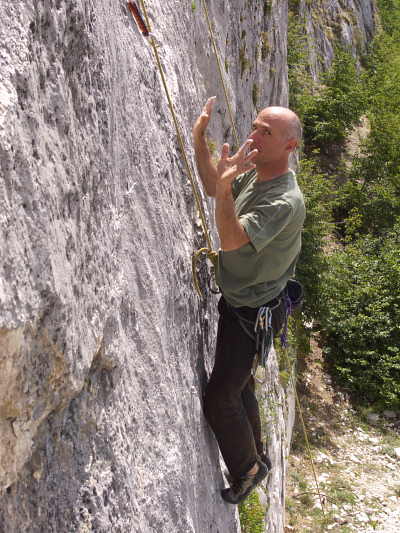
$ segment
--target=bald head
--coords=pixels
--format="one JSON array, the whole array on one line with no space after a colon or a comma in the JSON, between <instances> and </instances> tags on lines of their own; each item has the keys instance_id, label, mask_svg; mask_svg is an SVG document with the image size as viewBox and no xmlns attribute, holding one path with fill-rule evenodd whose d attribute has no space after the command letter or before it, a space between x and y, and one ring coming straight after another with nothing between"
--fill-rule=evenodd
<instances>
[{"instance_id":1,"label":"bald head","mask_svg":"<svg viewBox=\"0 0 400 533\"><path fill-rule=\"evenodd\" d=\"M287 108L278 106L272 106L262 110L259 114L259 117L262 118L267 116L271 117L271 116L278 120L282 125L283 129L284 139L287 140L294 138L299 142L302 136L302 126L300 121L298 117L294 112Z\"/></svg>"},{"instance_id":2,"label":"bald head","mask_svg":"<svg viewBox=\"0 0 400 533\"><path fill-rule=\"evenodd\" d=\"M262 110L253 122L252 127L252 131L248 139L252 141L251 148L253 153L252 158L252 162L256 167L259 181L263 181L274 178L287 172L289 163L290 156L297 146L301 137L301 124L296 114L287 108L273 106Z\"/></svg>"}]
</instances>

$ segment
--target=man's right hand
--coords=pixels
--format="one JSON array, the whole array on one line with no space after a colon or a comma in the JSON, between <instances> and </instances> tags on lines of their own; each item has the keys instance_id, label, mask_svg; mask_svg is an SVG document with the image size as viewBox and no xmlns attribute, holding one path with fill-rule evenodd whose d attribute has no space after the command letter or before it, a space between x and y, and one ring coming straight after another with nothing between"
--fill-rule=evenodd
<instances>
[{"instance_id":1,"label":"man's right hand","mask_svg":"<svg viewBox=\"0 0 400 533\"><path fill-rule=\"evenodd\" d=\"M216 165L213 160L210 151L205 135L206 130L210 120L216 97L210 97L207 101L200 116L198 118L193 128L193 134L195 157L196 164L199 175L203 185L204 191L207 196L214 197L216 193L217 171Z\"/></svg>"},{"instance_id":2,"label":"man's right hand","mask_svg":"<svg viewBox=\"0 0 400 533\"><path fill-rule=\"evenodd\" d=\"M193 134L194 138L204 136L208 125L210 121L211 117L216 98L214 95L213 97L209 98L206 103L201 114L196 121L193 128Z\"/></svg>"}]
</instances>

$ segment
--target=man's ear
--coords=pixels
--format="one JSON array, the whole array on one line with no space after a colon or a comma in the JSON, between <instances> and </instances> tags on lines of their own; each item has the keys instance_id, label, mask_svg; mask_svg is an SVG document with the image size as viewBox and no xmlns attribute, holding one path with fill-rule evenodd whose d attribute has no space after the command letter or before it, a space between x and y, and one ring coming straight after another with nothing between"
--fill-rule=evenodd
<instances>
[{"instance_id":1,"label":"man's ear","mask_svg":"<svg viewBox=\"0 0 400 533\"><path fill-rule=\"evenodd\" d=\"M292 138L287 141L286 142L285 150L292 151L296 148L298 144L298 140L294 138Z\"/></svg>"}]
</instances>

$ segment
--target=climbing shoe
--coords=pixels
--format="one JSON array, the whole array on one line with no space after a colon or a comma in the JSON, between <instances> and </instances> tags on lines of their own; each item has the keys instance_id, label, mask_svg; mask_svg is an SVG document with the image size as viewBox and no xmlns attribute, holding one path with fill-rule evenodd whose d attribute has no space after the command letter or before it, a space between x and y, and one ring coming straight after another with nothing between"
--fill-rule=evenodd
<instances>
[{"instance_id":1,"label":"climbing shoe","mask_svg":"<svg viewBox=\"0 0 400 533\"><path fill-rule=\"evenodd\" d=\"M272 463L269 456L265 453L264 453L262 454L261 455L261 460L267 466L269 473L272 469Z\"/></svg>"},{"instance_id":2,"label":"climbing shoe","mask_svg":"<svg viewBox=\"0 0 400 533\"><path fill-rule=\"evenodd\" d=\"M243 502L254 488L268 475L268 468L261 460L259 463L259 471L254 475L248 475L241 477L234 477L231 485L229 489L224 489L220 492L222 497L227 503L234 504L239 504Z\"/></svg>"},{"instance_id":3,"label":"climbing shoe","mask_svg":"<svg viewBox=\"0 0 400 533\"><path fill-rule=\"evenodd\" d=\"M270 458L267 453L263 453L260 457L261 461L267 466L268 470L268 477L269 479L272 469L272 463ZM230 474L228 470L224 470L224 474L229 484L232 484L233 480L233 476Z\"/></svg>"}]
</instances>

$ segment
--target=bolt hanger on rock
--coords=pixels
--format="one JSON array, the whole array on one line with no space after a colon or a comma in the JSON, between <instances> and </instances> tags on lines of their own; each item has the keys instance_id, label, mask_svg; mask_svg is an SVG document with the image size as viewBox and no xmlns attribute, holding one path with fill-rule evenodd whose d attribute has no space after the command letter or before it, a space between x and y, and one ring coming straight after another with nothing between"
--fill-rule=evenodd
<instances>
[{"instance_id":1,"label":"bolt hanger on rock","mask_svg":"<svg viewBox=\"0 0 400 533\"><path fill-rule=\"evenodd\" d=\"M144 37L151 43L151 38L155 40L155 45L157 48L162 46L162 43L156 38L154 34L150 33L140 13L137 5L134 0L128 0L128 6L135 19L138 26Z\"/></svg>"}]
</instances>

